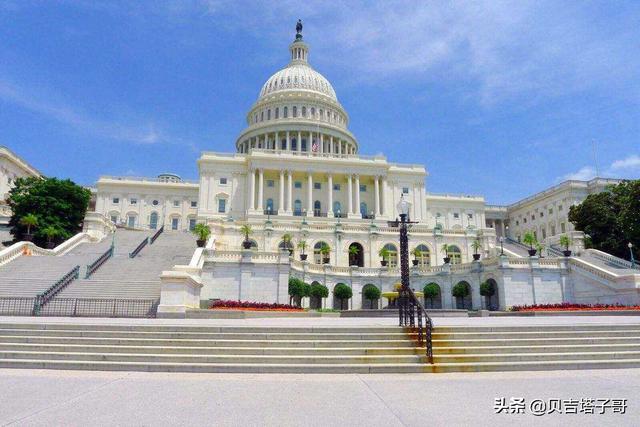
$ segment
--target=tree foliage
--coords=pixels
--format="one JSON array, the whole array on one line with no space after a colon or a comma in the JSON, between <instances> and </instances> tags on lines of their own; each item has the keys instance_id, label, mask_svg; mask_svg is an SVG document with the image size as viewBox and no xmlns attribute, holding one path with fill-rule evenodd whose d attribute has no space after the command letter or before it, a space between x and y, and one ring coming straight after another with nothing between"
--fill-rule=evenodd
<instances>
[{"instance_id":1,"label":"tree foliage","mask_svg":"<svg viewBox=\"0 0 640 427\"><path fill-rule=\"evenodd\" d=\"M491 282L486 281L480 284L480 295L489 297L494 295L495 291L495 289Z\"/></svg>"},{"instance_id":2,"label":"tree foliage","mask_svg":"<svg viewBox=\"0 0 640 427\"><path fill-rule=\"evenodd\" d=\"M352 289L348 286L346 284L340 283L339 282L334 289L334 293L335 297L339 299L341 303L341 309L343 305L343 301L350 299L352 296Z\"/></svg>"},{"instance_id":3,"label":"tree foliage","mask_svg":"<svg viewBox=\"0 0 640 427\"><path fill-rule=\"evenodd\" d=\"M469 288L467 284L462 282L461 282L457 284L452 288L452 294L454 297L458 297L463 298L469 295Z\"/></svg>"},{"instance_id":4,"label":"tree foliage","mask_svg":"<svg viewBox=\"0 0 640 427\"><path fill-rule=\"evenodd\" d=\"M310 292L310 296L318 298L327 298L329 295L329 289L325 286L321 284L312 284L311 287Z\"/></svg>"},{"instance_id":5,"label":"tree foliage","mask_svg":"<svg viewBox=\"0 0 640 427\"><path fill-rule=\"evenodd\" d=\"M640 257L640 179L632 181L624 181L617 185L612 186L606 191L590 195L580 204L571 207L569 213L569 219L577 230L583 231L589 237L586 241L586 245L622 258L629 258L628 242L633 243L635 256Z\"/></svg>"},{"instance_id":6,"label":"tree foliage","mask_svg":"<svg viewBox=\"0 0 640 427\"><path fill-rule=\"evenodd\" d=\"M364 289L364 295L365 299L372 301L377 300L379 299L381 295L381 291L375 286L369 286Z\"/></svg>"},{"instance_id":7,"label":"tree foliage","mask_svg":"<svg viewBox=\"0 0 640 427\"><path fill-rule=\"evenodd\" d=\"M31 214L37 217L37 228L31 230L34 234L34 243L39 244L46 242L47 237L44 231L52 227L59 231L58 237L64 240L72 236L81 230L82 223L88 206L91 195L90 191L76 184L70 180L62 180L55 178L44 178L28 177L17 179L9 194L8 203L12 211L12 217L9 223L13 237L20 240L27 230L27 226L21 223L21 219Z\"/></svg>"},{"instance_id":8,"label":"tree foliage","mask_svg":"<svg viewBox=\"0 0 640 427\"><path fill-rule=\"evenodd\" d=\"M433 298L439 295L440 291L440 287L435 283L430 283L426 285L425 285L423 289L423 291L424 297L429 298Z\"/></svg>"}]
</instances>

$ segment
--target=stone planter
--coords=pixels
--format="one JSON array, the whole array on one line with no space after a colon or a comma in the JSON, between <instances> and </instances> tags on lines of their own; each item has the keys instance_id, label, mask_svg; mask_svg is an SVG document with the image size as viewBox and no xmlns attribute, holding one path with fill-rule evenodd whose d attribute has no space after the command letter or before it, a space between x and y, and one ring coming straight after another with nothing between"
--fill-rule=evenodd
<instances>
[{"instance_id":1,"label":"stone planter","mask_svg":"<svg viewBox=\"0 0 640 427\"><path fill-rule=\"evenodd\" d=\"M473 255L473 259L474 261L478 261L480 260L480 256L482 255L478 254L473 254L472 257Z\"/></svg>"},{"instance_id":2,"label":"stone planter","mask_svg":"<svg viewBox=\"0 0 640 427\"><path fill-rule=\"evenodd\" d=\"M565 250L564 249L563 254L566 257L570 257L572 253L572 251L570 250Z\"/></svg>"},{"instance_id":3,"label":"stone planter","mask_svg":"<svg viewBox=\"0 0 640 427\"><path fill-rule=\"evenodd\" d=\"M251 242L249 241L243 241L242 244L243 249L248 250L246 249L251 249Z\"/></svg>"},{"instance_id":4,"label":"stone planter","mask_svg":"<svg viewBox=\"0 0 640 427\"><path fill-rule=\"evenodd\" d=\"M443 260L445 264L449 264L450 262L450 257L444 257Z\"/></svg>"},{"instance_id":5,"label":"stone planter","mask_svg":"<svg viewBox=\"0 0 640 427\"><path fill-rule=\"evenodd\" d=\"M382 267L386 267L388 265L388 261L384 260L383 260L381 261L380 262Z\"/></svg>"},{"instance_id":6,"label":"stone planter","mask_svg":"<svg viewBox=\"0 0 640 427\"><path fill-rule=\"evenodd\" d=\"M413 262L412 263L414 267L417 266L418 266L419 262L419 260L415 259L411 261Z\"/></svg>"},{"instance_id":7,"label":"stone planter","mask_svg":"<svg viewBox=\"0 0 640 427\"><path fill-rule=\"evenodd\" d=\"M207 240L201 239L196 239L197 247L201 248L205 247L206 241Z\"/></svg>"},{"instance_id":8,"label":"stone planter","mask_svg":"<svg viewBox=\"0 0 640 427\"><path fill-rule=\"evenodd\" d=\"M532 257L536 255L537 251L538 250L533 249L529 249L528 252L529 256Z\"/></svg>"},{"instance_id":9,"label":"stone planter","mask_svg":"<svg viewBox=\"0 0 640 427\"><path fill-rule=\"evenodd\" d=\"M300 257L301 261L306 261L308 256L307 254L300 254Z\"/></svg>"}]
</instances>

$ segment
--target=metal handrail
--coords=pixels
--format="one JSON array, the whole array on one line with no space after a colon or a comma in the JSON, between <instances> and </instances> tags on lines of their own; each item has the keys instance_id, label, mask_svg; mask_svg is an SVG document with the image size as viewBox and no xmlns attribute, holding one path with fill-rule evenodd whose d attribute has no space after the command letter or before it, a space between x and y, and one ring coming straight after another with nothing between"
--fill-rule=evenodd
<instances>
[{"instance_id":1,"label":"metal handrail","mask_svg":"<svg viewBox=\"0 0 640 427\"><path fill-rule=\"evenodd\" d=\"M433 365L433 350L432 335L433 323L422 304L416 296L411 288L407 287L405 289L401 289L399 297L399 312L400 326L410 327L413 330L417 330L419 346L425 345L426 355L429 363ZM424 327L423 324L423 315L424 317Z\"/></svg>"},{"instance_id":2,"label":"metal handrail","mask_svg":"<svg viewBox=\"0 0 640 427\"><path fill-rule=\"evenodd\" d=\"M76 265L72 270L67 273L55 283L47 289L35 297L33 309L32 314L37 316L42 307L57 295L61 291L68 286L71 282L79 277L79 272L80 266Z\"/></svg>"},{"instance_id":3,"label":"metal handrail","mask_svg":"<svg viewBox=\"0 0 640 427\"><path fill-rule=\"evenodd\" d=\"M154 234L150 239L150 244L153 244L158 237L163 233L164 229L164 225L162 225Z\"/></svg>"},{"instance_id":4,"label":"metal handrail","mask_svg":"<svg viewBox=\"0 0 640 427\"><path fill-rule=\"evenodd\" d=\"M114 251L114 247L113 242L108 250L99 257L92 263L86 266L85 280L87 279L104 264L107 260L113 256Z\"/></svg>"},{"instance_id":5,"label":"metal handrail","mask_svg":"<svg viewBox=\"0 0 640 427\"><path fill-rule=\"evenodd\" d=\"M138 255L138 254L148 243L150 238L146 237L145 238L129 255L130 258L133 258Z\"/></svg>"}]
</instances>

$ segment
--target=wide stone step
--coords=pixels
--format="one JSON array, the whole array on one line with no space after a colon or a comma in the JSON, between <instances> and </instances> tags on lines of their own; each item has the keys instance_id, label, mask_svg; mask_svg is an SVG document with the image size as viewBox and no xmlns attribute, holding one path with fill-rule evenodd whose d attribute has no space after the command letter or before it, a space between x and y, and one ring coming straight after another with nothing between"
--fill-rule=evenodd
<instances>
[{"instance_id":1,"label":"wide stone step","mask_svg":"<svg viewBox=\"0 0 640 427\"><path fill-rule=\"evenodd\" d=\"M395 333L327 333L321 332L305 333L277 332L273 333L267 332L260 333L256 332L157 332L131 331L94 331L72 330L31 330L26 334L24 329L2 329L1 336L39 336L60 337L117 338L174 339L240 340L242 341L263 340L279 341L284 340L355 340L390 340L406 339L408 335L399 330Z\"/></svg>"},{"instance_id":2,"label":"wide stone step","mask_svg":"<svg viewBox=\"0 0 640 427\"><path fill-rule=\"evenodd\" d=\"M357 346L362 347L414 347L413 341L405 340L362 340L358 341L350 340L254 340L247 341L235 340L206 340L184 339L153 339L131 338L103 338L69 337L19 336L0 336L0 343L24 343L57 344L102 345L128 345L139 346L143 345L162 346L231 347L308 347L334 348L351 347Z\"/></svg>"},{"instance_id":3,"label":"wide stone step","mask_svg":"<svg viewBox=\"0 0 640 427\"><path fill-rule=\"evenodd\" d=\"M597 338L589 337L567 338L533 338L529 339L525 338L514 338L504 339L500 338L490 339L486 339L444 340L433 340L433 347L455 347L488 346L502 346L525 345L547 345L551 346L559 344L622 344L626 343L631 344L640 344L640 336L635 337L607 337Z\"/></svg>"},{"instance_id":4,"label":"wide stone step","mask_svg":"<svg viewBox=\"0 0 640 427\"><path fill-rule=\"evenodd\" d=\"M91 361L165 363L193 363L198 364L202 363L227 364L235 363L244 364L365 364L394 363L398 364L413 363L424 363L426 358L419 355L317 355L313 356L303 355L242 355L234 354L230 355L156 354L68 352L43 352L21 351L0 351L0 359L30 359L39 358L48 360Z\"/></svg>"},{"instance_id":5,"label":"wide stone step","mask_svg":"<svg viewBox=\"0 0 640 427\"><path fill-rule=\"evenodd\" d=\"M197 347L175 346L140 346L106 345L52 344L11 343L0 343L0 351L62 352L114 353L153 354L184 354L227 355L303 355L311 356L336 355L421 355L425 353L425 348L403 347L397 347L363 348L359 347L325 348L302 347L296 348L236 347Z\"/></svg>"},{"instance_id":6,"label":"wide stone step","mask_svg":"<svg viewBox=\"0 0 640 427\"><path fill-rule=\"evenodd\" d=\"M448 333L436 332L432 333L432 338L440 340L454 340L477 339L501 339L520 338L524 339L537 338L568 338L591 337L595 338L604 337L640 337L640 326L636 329L615 330L607 329L588 331L575 330L565 331L546 331L542 330L538 331L480 332L456 332Z\"/></svg>"},{"instance_id":7,"label":"wide stone step","mask_svg":"<svg viewBox=\"0 0 640 427\"><path fill-rule=\"evenodd\" d=\"M434 363L466 363L489 362L512 362L535 361L569 361L592 360L640 359L640 351L623 351L607 352L603 351L601 352L564 352L554 353L550 352L544 353L521 353L499 354L460 354L434 355Z\"/></svg>"},{"instance_id":8,"label":"wide stone step","mask_svg":"<svg viewBox=\"0 0 640 427\"><path fill-rule=\"evenodd\" d=\"M613 325L605 324L581 324L559 325L547 325L543 324L537 325L505 326L438 326L433 328L433 333L454 333L458 332L465 333L471 333L492 332L496 333L507 332L527 332L576 331L620 330L636 330L640 329L640 324L636 323L618 324Z\"/></svg>"},{"instance_id":9,"label":"wide stone step","mask_svg":"<svg viewBox=\"0 0 640 427\"><path fill-rule=\"evenodd\" d=\"M449 354L494 354L517 353L541 353L545 352L556 353L564 352L569 353L575 352L624 351L640 351L640 344L597 344L587 345L555 344L551 346L549 345L508 346L492 346L482 347L478 346L466 347L434 347L434 354L442 355Z\"/></svg>"},{"instance_id":10,"label":"wide stone step","mask_svg":"<svg viewBox=\"0 0 640 427\"><path fill-rule=\"evenodd\" d=\"M608 369L617 369L640 368L640 359L617 359L615 360L588 360L542 361L502 362L480 362L458 363L436 363L432 365L425 365L425 372L441 373L452 372L486 372L509 371L537 371L560 370Z\"/></svg>"}]
</instances>

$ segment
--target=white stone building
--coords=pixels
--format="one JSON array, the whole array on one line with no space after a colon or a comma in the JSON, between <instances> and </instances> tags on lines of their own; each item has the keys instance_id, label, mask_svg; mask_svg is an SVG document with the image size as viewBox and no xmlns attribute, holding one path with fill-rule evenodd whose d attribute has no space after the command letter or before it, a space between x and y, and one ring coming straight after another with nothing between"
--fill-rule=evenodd
<instances>
[{"instance_id":1,"label":"white stone building","mask_svg":"<svg viewBox=\"0 0 640 427\"><path fill-rule=\"evenodd\" d=\"M6 202L10 191L16 179L24 177L38 177L43 175L38 170L5 146L0 146L0 224L7 224L11 216L11 212Z\"/></svg>"}]
</instances>

